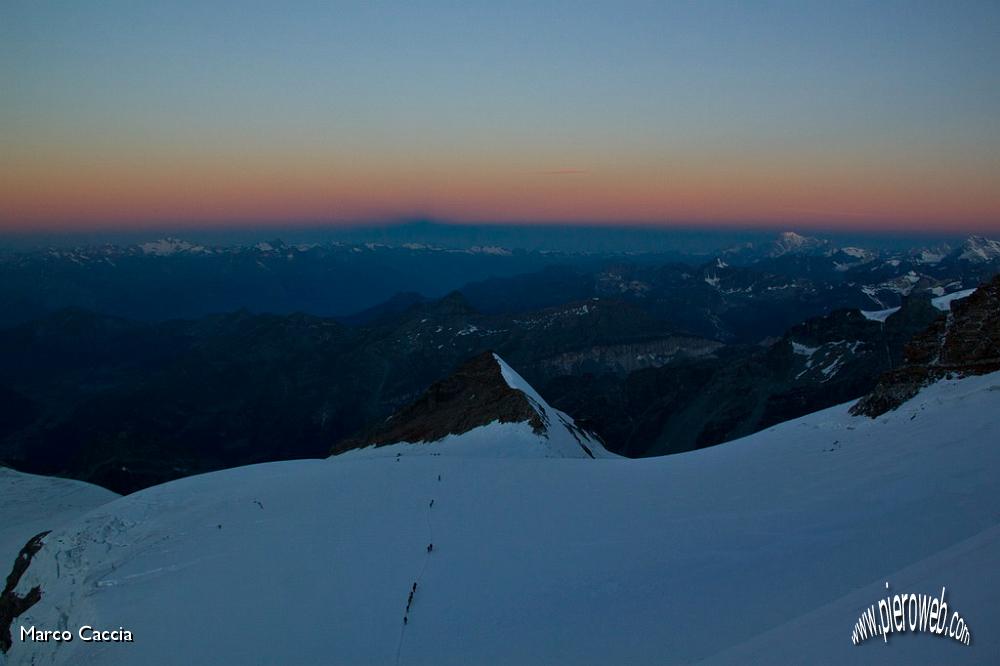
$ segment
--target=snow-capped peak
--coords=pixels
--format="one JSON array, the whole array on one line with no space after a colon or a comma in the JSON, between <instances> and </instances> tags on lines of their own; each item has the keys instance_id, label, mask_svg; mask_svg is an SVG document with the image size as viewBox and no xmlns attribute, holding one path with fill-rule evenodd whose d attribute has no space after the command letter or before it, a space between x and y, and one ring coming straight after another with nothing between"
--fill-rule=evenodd
<instances>
[{"instance_id":1,"label":"snow-capped peak","mask_svg":"<svg viewBox=\"0 0 1000 666\"><path fill-rule=\"evenodd\" d=\"M809 240L813 240L792 231L781 232L779 236L779 241L789 247L800 247L808 243Z\"/></svg>"},{"instance_id":2,"label":"snow-capped peak","mask_svg":"<svg viewBox=\"0 0 1000 666\"><path fill-rule=\"evenodd\" d=\"M823 247L827 245L827 241L813 237L804 236L792 231L787 231L781 233L773 243L768 256L777 257L791 253L811 251Z\"/></svg>"},{"instance_id":3,"label":"snow-capped peak","mask_svg":"<svg viewBox=\"0 0 1000 666\"><path fill-rule=\"evenodd\" d=\"M959 259L978 263L995 261L1000 258L1000 241L989 239L979 236L970 236L963 244L960 250Z\"/></svg>"},{"instance_id":4,"label":"snow-capped peak","mask_svg":"<svg viewBox=\"0 0 1000 666\"><path fill-rule=\"evenodd\" d=\"M139 247L143 254L158 256L168 256L180 253L191 252L205 252L205 247L187 241L174 238L166 238L140 244Z\"/></svg>"},{"instance_id":5,"label":"snow-capped peak","mask_svg":"<svg viewBox=\"0 0 1000 666\"><path fill-rule=\"evenodd\" d=\"M496 354L487 351L467 361L450 376L430 386L425 393L365 435L347 440L334 447L334 454L374 456L397 455L455 455L481 457L606 458L615 456L607 451L596 436L579 427L570 416L550 406L530 384Z\"/></svg>"},{"instance_id":6,"label":"snow-capped peak","mask_svg":"<svg viewBox=\"0 0 1000 666\"><path fill-rule=\"evenodd\" d=\"M253 248L262 253L278 252L283 250L285 246L284 242L278 239L267 241L262 241L255 244Z\"/></svg>"}]
</instances>

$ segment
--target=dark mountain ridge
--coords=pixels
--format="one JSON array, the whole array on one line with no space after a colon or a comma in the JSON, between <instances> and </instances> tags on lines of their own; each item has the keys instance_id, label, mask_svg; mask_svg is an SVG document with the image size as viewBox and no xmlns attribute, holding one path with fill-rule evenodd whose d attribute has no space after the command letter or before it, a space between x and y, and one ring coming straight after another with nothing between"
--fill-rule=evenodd
<instances>
[{"instance_id":1,"label":"dark mountain ridge","mask_svg":"<svg viewBox=\"0 0 1000 666\"><path fill-rule=\"evenodd\" d=\"M476 427L485 426L493 422L506 423L528 422L535 433L543 433L546 426L536 408L531 405L527 395L510 387L502 376L500 367L492 351L486 351L466 361L444 379L435 382L414 401L362 436L343 440L332 447L331 454L366 446L379 446L399 442L430 442L439 440L449 435L461 435Z\"/></svg>"},{"instance_id":2,"label":"dark mountain ridge","mask_svg":"<svg viewBox=\"0 0 1000 666\"><path fill-rule=\"evenodd\" d=\"M334 443L380 421L409 402L463 361L488 349L497 349L540 386L559 373L589 368L613 374L669 362L682 356L711 354L718 342L681 335L631 305L599 299L515 316L481 315L457 292L437 301L421 303L363 326L349 326L334 319L302 314L285 315L255 314L247 311L157 324L129 321L77 310L56 313L46 318L0 331L0 389L22 408L3 418L0 459L21 470L82 478L122 492L202 471L268 460L325 455ZM636 348L650 351L638 360L633 353Z\"/></svg>"}]
</instances>

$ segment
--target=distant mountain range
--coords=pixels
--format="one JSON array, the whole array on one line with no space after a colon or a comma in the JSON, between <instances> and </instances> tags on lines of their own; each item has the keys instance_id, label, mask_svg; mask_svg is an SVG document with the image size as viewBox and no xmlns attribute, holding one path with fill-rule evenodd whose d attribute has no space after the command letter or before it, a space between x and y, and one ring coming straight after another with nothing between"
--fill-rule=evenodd
<instances>
[{"instance_id":1,"label":"distant mountain range","mask_svg":"<svg viewBox=\"0 0 1000 666\"><path fill-rule=\"evenodd\" d=\"M688 263L661 263L609 258L595 270L549 268L537 273L489 279L460 288L474 306L485 312L516 312L519 308L532 309L590 297L611 298L627 302L687 333L734 343L752 343L783 334L786 329L810 317L821 316L839 308L877 311L900 306L905 297L915 295L934 297L974 287L1000 270L1000 255L992 251L997 242L971 236L960 248L921 248L895 252L833 247L829 242L788 233L763 246L744 246L708 259L699 256Z\"/></svg>"},{"instance_id":2,"label":"distant mountain range","mask_svg":"<svg viewBox=\"0 0 1000 666\"><path fill-rule=\"evenodd\" d=\"M834 246L833 242L786 232L767 242L749 243L713 254L571 253L520 250L491 245L471 245L459 248L412 242L390 245L375 243L285 244L280 239L239 246L213 246L172 238L129 245L107 245L0 253L0 325L19 323L69 306L146 322L195 317L243 309L278 314L298 312L349 318L408 292L432 299L461 288L475 306L484 312L530 310L595 296L619 295L646 302L661 317L677 308L672 299L703 299L709 312L685 322L697 334L747 339L761 330L743 314L713 326L708 315L731 309L742 291L785 291L770 296L806 308L803 317L824 313L832 300L844 306L897 306L899 294L926 285L954 291L953 281L971 288L1000 268L1000 242L972 236L959 247L918 247L902 250ZM780 317L774 335L802 318ZM514 291L497 294L492 282L518 277L497 287ZM696 283L718 291L694 290ZM774 312L763 312L762 318L769 321Z\"/></svg>"},{"instance_id":3,"label":"distant mountain range","mask_svg":"<svg viewBox=\"0 0 1000 666\"><path fill-rule=\"evenodd\" d=\"M881 252L784 234L772 243L681 263L646 257L553 255L477 247L462 251L435 248L343 245L291 248L276 241L225 250L173 240L133 246L7 255L0 264L2 297L25 305L15 319L37 315L0 329L0 461L20 469L85 479L124 493L176 477L242 464L322 454L366 434L471 358L492 350L509 363L556 409L575 416L578 427L595 432L611 451L634 457L712 446L869 392L882 373L901 366L907 342L1000 268L993 241L972 237L959 247ZM414 280L384 300L341 317L321 314L344 293L365 292L368 277L379 273L384 291L427 265L438 271L430 280L484 276L440 297L428 296ZM309 313L266 312L268 303L284 303L291 292ZM235 304L247 307L214 315L197 312ZM54 307L78 299L92 307ZM160 318L175 311L187 311L185 318Z\"/></svg>"},{"instance_id":4,"label":"distant mountain range","mask_svg":"<svg viewBox=\"0 0 1000 666\"><path fill-rule=\"evenodd\" d=\"M374 243L286 245L278 239L246 246L206 246L176 239L164 239L135 245L49 249L0 255L0 325L19 323L62 308L75 307L136 320L151 321L196 317L242 309L279 314L303 312L326 316L346 316L381 303L401 291L416 291L427 297L439 297L469 281L530 271L565 260L583 263L589 259L478 246L457 250L414 244L387 246Z\"/></svg>"}]
</instances>

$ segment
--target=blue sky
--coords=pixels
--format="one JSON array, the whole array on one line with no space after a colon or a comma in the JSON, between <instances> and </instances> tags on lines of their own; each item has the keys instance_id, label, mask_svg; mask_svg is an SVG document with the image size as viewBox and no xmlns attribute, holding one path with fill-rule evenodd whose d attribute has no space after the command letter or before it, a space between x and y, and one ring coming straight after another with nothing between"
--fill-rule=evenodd
<instances>
[{"instance_id":1,"label":"blue sky","mask_svg":"<svg viewBox=\"0 0 1000 666\"><path fill-rule=\"evenodd\" d=\"M0 111L1 171L10 185L0 188L0 225L17 227L177 220L223 222L247 217L358 219L414 214L487 221L747 221L771 218L873 225L1000 225L1000 2L753 2L346 3L182 2L6 2L0 10L0 80L6 93Z\"/></svg>"}]
</instances>

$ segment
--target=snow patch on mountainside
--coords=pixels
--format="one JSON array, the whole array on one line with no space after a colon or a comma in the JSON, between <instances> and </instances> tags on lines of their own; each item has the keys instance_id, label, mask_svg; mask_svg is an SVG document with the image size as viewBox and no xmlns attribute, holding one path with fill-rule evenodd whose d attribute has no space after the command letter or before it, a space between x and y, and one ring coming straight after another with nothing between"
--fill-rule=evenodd
<instances>
[{"instance_id":1,"label":"snow patch on mountainside","mask_svg":"<svg viewBox=\"0 0 1000 666\"><path fill-rule=\"evenodd\" d=\"M819 347L812 347L796 342L792 342L793 353L804 356L810 357L818 351Z\"/></svg>"},{"instance_id":2,"label":"snow patch on mountainside","mask_svg":"<svg viewBox=\"0 0 1000 666\"><path fill-rule=\"evenodd\" d=\"M870 250L854 247L844 247L839 250L847 255L857 259L868 261L872 260L876 254Z\"/></svg>"},{"instance_id":3,"label":"snow patch on mountainside","mask_svg":"<svg viewBox=\"0 0 1000 666\"><path fill-rule=\"evenodd\" d=\"M901 309L899 306L885 309L874 311L860 310L861 313L866 319L879 322L885 322L887 318Z\"/></svg>"},{"instance_id":4,"label":"snow patch on mountainside","mask_svg":"<svg viewBox=\"0 0 1000 666\"><path fill-rule=\"evenodd\" d=\"M976 288L972 288L933 298L931 301L932 305L939 310L946 312L950 311L952 302L966 298L976 291Z\"/></svg>"}]
</instances>

